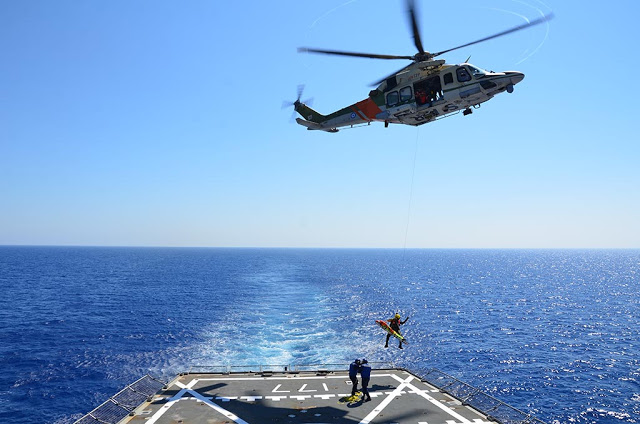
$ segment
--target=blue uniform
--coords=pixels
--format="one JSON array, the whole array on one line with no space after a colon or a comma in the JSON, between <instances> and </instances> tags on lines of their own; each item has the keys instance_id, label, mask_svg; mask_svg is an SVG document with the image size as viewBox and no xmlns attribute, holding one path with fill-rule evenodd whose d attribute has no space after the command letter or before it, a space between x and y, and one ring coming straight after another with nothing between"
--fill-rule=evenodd
<instances>
[{"instance_id":1,"label":"blue uniform","mask_svg":"<svg viewBox=\"0 0 640 424\"><path fill-rule=\"evenodd\" d=\"M356 376L360 369L360 365L359 361L357 362L355 361L351 363L349 369L349 378L356 377Z\"/></svg>"},{"instance_id":2,"label":"blue uniform","mask_svg":"<svg viewBox=\"0 0 640 424\"><path fill-rule=\"evenodd\" d=\"M371 367L368 363L364 362L360 367L360 372L362 379L362 391L364 395L365 399L365 401L371 400L370 393L369 395L368 389L368 385L370 380L371 372Z\"/></svg>"},{"instance_id":3,"label":"blue uniform","mask_svg":"<svg viewBox=\"0 0 640 424\"><path fill-rule=\"evenodd\" d=\"M352 389L351 394L353 395L356 393L358 384L357 375L360 370L360 362L361 361L357 360L350 364L349 371L349 377L352 383Z\"/></svg>"},{"instance_id":4,"label":"blue uniform","mask_svg":"<svg viewBox=\"0 0 640 424\"><path fill-rule=\"evenodd\" d=\"M367 363L365 363L360 366L360 373L362 378L365 379L369 380L370 379L371 371L371 366Z\"/></svg>"}]
</instances>

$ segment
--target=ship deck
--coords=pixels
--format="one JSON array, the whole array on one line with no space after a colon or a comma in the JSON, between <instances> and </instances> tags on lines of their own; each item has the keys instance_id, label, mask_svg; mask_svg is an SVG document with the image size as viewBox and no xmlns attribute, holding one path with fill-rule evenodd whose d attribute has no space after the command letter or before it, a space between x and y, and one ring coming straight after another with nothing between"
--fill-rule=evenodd
<instances>
[{"instance_id":1,"label":"ship deck","mask_svg":"<svg viewBox=\"0 0 640 424\"><path fill-rule=\"evenodd\" d=\"M369 389L372 400L368 402L341 403L340 399L350 394L352 386L346 371L259 372L235 373L191 373L178 376L139 406L120 422L130 424L209 423L344 423L479 424L496 423L490 417L460 401L426 381L404 369L373 369Z\"/></svg>"}]
</instances>

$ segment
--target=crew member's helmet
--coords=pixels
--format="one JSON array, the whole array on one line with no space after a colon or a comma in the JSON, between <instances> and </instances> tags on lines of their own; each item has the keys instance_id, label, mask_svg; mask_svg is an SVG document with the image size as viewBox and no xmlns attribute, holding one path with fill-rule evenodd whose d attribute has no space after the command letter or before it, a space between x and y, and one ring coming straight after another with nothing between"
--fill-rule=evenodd
<instances>
[{"instance_id":1,"label":"crew member's helmet","mask_svg":"<svg viewBox=\"0 0 640 424\"><path fill-rule=\"evenodd\" d=\"M396 312L395 317L396 319L400 319L401 318L400 314L397 314Z\"/></svg>"}]
</instances>

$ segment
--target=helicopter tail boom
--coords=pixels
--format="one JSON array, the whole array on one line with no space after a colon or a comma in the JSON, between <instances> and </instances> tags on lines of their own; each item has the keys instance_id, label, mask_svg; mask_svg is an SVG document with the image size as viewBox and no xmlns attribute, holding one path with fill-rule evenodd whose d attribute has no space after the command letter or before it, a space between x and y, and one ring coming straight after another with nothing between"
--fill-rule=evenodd
<instances>
[{"instance_id":1,"label":"helicopter tail boom","mask_svg":"<svg viewBox=\"0 0 640 424\"><path fill-rule=\"evenodd\" d=\"M337 128L341 127L352 126L364 123L369 123L375 120L380 120L379 116L382 111L379 105L370 97L366 99L334 112L328 115L322 115L302 103L296 104L296 111L305 119L297 118L295 122L312 130L321 130L329 132L338 132ZM384 103L384 96L382 100Z\"/></svg>"},{"instance_id":2,"label":"helicopter tail boom","mask_svg":"<svg viewBox=\"0 0 640 424\"><path fill-rule=\"evenodd\" d=\"M328 126L324 125L328 117L319 113L308 106L301 102L296 102L295 106L295 110L305 119L300 118L296 118L296 122L301 125L307 127L308 130L321 130L329 132L339 132L334 126Z\"/></svg>"},{"instance_id":3,"label":"helicopter tail boom","mask_svg":"<svg viewBox=\"0 0 640 424\"><path fill-rule=\"evenodd\" d=\"M331 127L333 128L328 128L324 127L320 124L302 119L300 118L296 118L296 122L300 125L307 127L308 130L320 130L328 132L338 132L338 129Z\"/></svg>"}]
</instances>

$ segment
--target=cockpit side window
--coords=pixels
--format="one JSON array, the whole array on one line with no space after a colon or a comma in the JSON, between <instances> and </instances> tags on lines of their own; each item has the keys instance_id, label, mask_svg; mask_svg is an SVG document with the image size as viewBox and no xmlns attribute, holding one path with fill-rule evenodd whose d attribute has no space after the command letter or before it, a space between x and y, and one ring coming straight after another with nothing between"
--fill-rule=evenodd
<instances>
[{"instance_id":1,"label":"cockpit side window","mask_svg":"<svg viewBox=\"0 0 640 424\"><path fill-rule=\"evenodd\" d=\"M471 71L473 76L477 78L481 77L486 75L486 72L483 70L473 66L469 65L469 67Z\"/></svg>"},{"instance_id":2,"label":"cockpit side window","mask_svg":"<svg viewBox=\"0 0 640 424\"><path fill-rule=\"evenodd\" d=\"M398 91L392 91L387 94L387 106L392 106L396 105L399 101Z\"/></svg>"},{"instance_id":3,"label":"cockpit side window","mask_svg":"<svg viewBox=\"0 0 640 424\"><path fill-rule=\"evenodd\" d=\"M467 69L463 67L460 67L456 69L456 71L458 82L464 82L469 81L471 80L471 76L467 70Z\"/></svg>"},{"instance_id":4,"label":"cockpit side window","mask_svg":"<svg viewBox=\"0 0 640 424\"><path fill-rule=\"evenodd\" d=\"M401 89L399 93L400 93L400 101L403 102L412 98L412 90L410 86L409 86Z\"/></svg>"}]
</instances>

